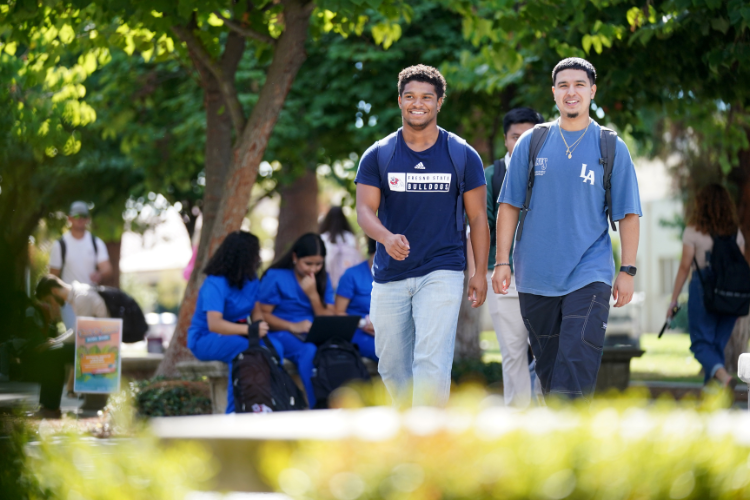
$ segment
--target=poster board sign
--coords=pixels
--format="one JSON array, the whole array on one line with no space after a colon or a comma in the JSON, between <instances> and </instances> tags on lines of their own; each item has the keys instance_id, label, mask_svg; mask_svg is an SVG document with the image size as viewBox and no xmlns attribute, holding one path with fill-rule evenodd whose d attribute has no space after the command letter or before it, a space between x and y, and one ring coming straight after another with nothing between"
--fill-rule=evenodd
<instances>
[{"instance_id":1,"label":"poster board sign","mask_svg":"<svg viewBox=\"0 0 750 500\"><path fill-rule=\"evenodd\" d=\"M75 360L75 372L74 391L78 393L110 393L119 391L121 374L121 355L122 319L112 318L102 318L78 317L76 321L75 340L76 355Z\"/></svg>"}]
</instances>

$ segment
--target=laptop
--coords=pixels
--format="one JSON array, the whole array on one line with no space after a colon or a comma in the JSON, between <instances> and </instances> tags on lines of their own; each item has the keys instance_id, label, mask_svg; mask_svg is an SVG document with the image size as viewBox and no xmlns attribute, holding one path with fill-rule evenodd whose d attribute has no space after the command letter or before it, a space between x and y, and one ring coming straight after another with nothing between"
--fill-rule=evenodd
<instances>
[{"instance_id":1,"label":"laptop","mask_svg":"<svg viewBox=\"0 0 750 500\"><path fill-rule=\"evenodd\" d=\"M312 343L318 346L333 338L339 338L351 342L353 335L357 328L361 317L353 315L351 316L319 316L315 317L312 325L305 339L305 342Z\"/></svg>"}]
</instances>

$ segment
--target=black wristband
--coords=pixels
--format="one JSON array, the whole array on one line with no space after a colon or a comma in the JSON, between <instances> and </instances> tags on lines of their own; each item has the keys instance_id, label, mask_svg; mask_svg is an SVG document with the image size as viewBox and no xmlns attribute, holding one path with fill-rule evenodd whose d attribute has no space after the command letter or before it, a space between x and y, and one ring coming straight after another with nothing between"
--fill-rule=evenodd
<instances>
[{"instance_id":1,"label":"black wristband","mask_svg":"<svg viewBox=\"0 0 750 500\"><path fill-rule=\"evenodd\" d=\"M251 339L259 339L259 327L260 321L256 321L248 325L248 337Z\"/></svg>"}]
</instances>

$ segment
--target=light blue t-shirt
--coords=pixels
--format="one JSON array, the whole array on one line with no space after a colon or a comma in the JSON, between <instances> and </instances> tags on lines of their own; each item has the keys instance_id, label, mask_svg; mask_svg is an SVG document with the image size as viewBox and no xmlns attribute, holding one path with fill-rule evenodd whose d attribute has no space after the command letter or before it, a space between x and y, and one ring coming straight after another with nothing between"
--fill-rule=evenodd
<instances>
[{"instance_id":1,"label":"light blue t-shirt","mask_svg":"<svg viewBox=\"0 0 750 500\"><path fill-rule=\"evenodd\" d=\"M516 285L519 292L547 296L563 296L596 281L611 285L615 273L603 185L603 168L600 164L600 126L593 120L586 134L568 160L558 121L552 124L545 142L538 155L535 166L535 180L528 214L525 221L521 240L515 244L514 256ZM642 214L636 174L627 146L618 137L611 189L613 218L616 222L629 214ZM522 135L515 147L498 201L521 208L525 200L528 176L529 147L533 128ZM582 131L570 132L562 131L568 144L572 144L581 137Z\"/></svg>"},{"instance_id":2,"label":"light blue t-shirt","mask_svg":"<svg viewBox=\"0 0 750 500\"><path fill-rule=\"evenodd\" d=\"M339 282L336 294L342 297L350 300L346 313L350 315L357 315L364 317L370 314L371 296L373 285L373 278L370 266L368 260L361 263L346 270Z\"/></svg>"},{"instance_id":3,"label":"light blue t-shirt","mask_svg":"<svg viewBox=\"0 0 750 500\"><path fill-rule=\"evenodd\" d=\"M274 305L273 315L284 320L295 323L305 320L314 321L314 313L311 302L301 287L296 277L293 269L268 269L261 280L258 302L262 304ZM327 304L334 304L333 289L329 277L327 277L327 286L322 301Z\"/></svg>"}]
</instances>

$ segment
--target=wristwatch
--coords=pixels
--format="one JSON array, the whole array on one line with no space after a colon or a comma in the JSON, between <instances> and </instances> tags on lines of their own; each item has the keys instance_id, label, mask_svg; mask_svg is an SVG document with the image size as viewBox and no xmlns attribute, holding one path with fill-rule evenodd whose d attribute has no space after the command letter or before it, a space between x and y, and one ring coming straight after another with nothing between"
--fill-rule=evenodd
<instances>
[{"instance_id":1,"label":"wristwatch","mask_svg":"<svg viewBox=\"0 0 750 500\"><path fill-rule=\"evenodd\" d=\"M634 266L621 266L620 268L620 272L624 272L631 276L635 276L638 269Z\"/></svg>"}]
</instances>

